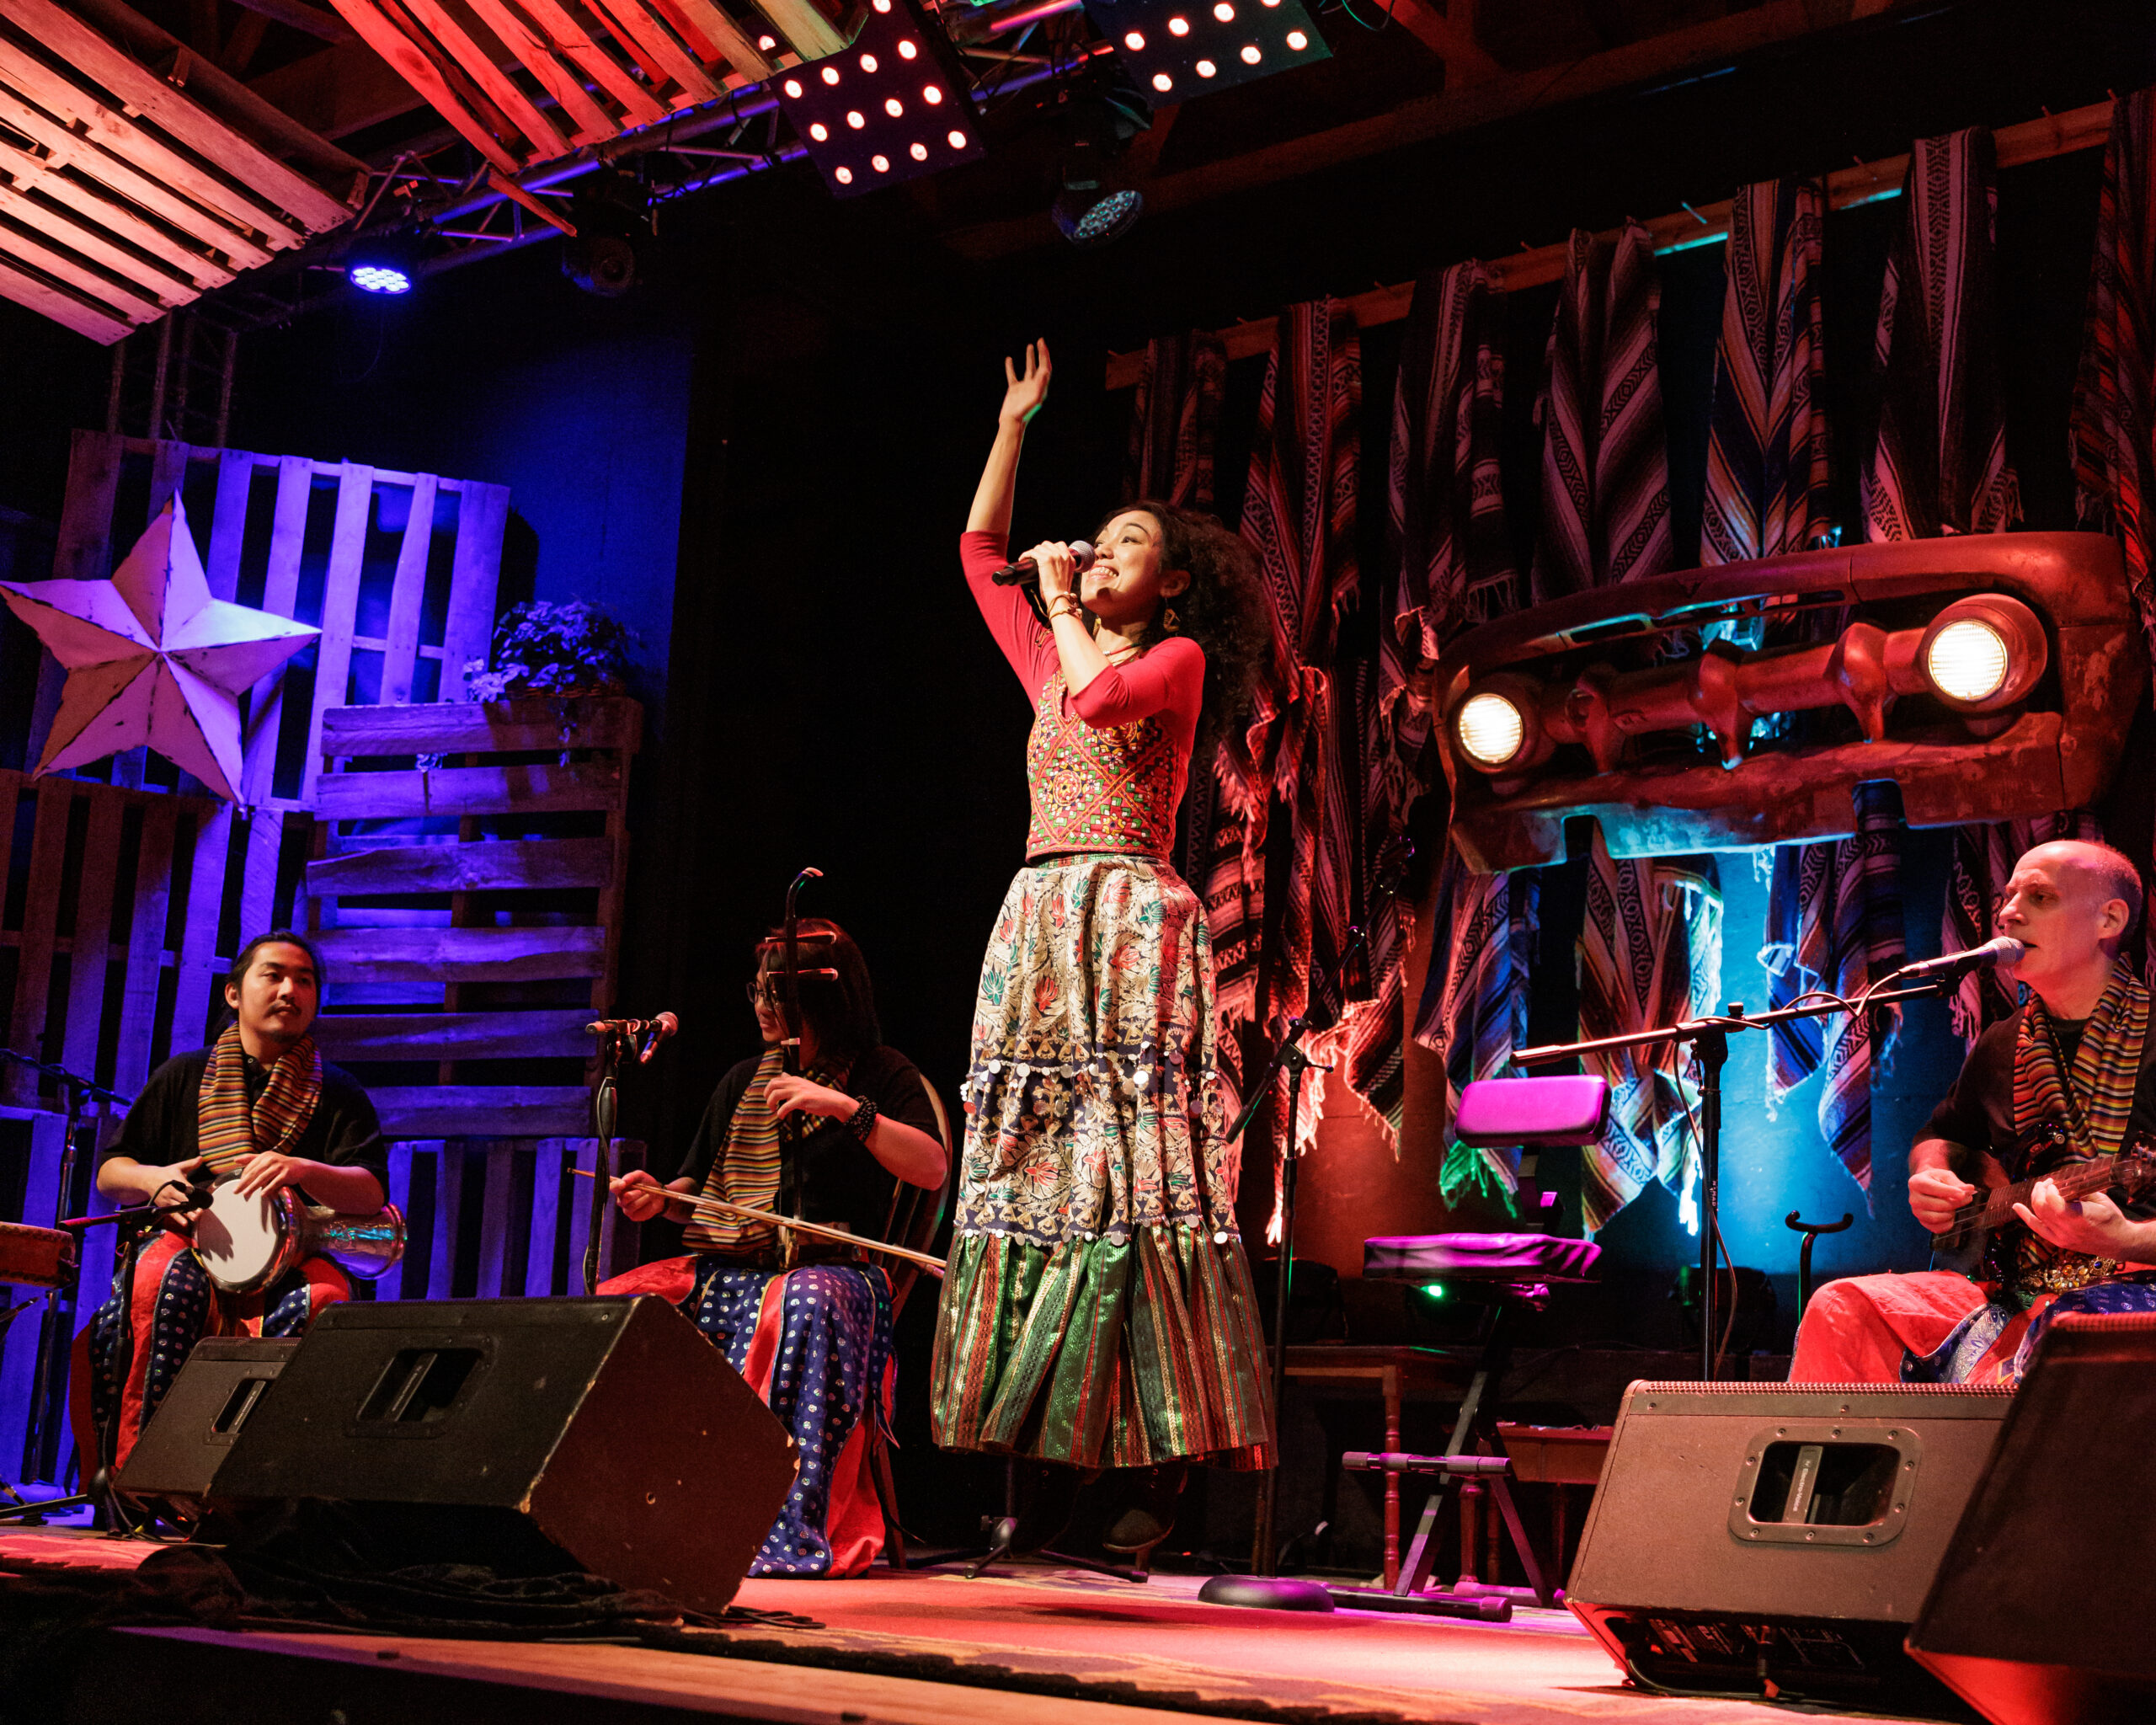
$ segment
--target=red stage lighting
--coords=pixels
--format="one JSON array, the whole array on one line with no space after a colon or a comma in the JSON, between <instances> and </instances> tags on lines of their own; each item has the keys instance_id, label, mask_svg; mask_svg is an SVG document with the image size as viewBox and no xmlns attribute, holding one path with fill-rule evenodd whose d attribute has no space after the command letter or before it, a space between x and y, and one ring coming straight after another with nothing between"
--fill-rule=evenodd
<instances>
[{"instance_id":1,"label":"red stage lighting","mask_svg":"<svg viewBox=\"0 0 2156 1725\"><path fill-rule=\"evenodd\" d=\"M1154 107L1168 105L1330 56L1325 40L1299 0L1084 0L1086 13L1111 44L1131 81Z\"/></svg>"},{"instance_id":2,"label":"red stage lighting","mask_svg":"<svg viewBox=\"0 0 2156 1725\"><path fill-rule=\"evenodd\" d=\"M985 155L965 72L937 25L911 0L870 0L854 42L814 67L794 68L776 82L780 105L835 195L850 197Z\"/></svg>"}]
</instances>

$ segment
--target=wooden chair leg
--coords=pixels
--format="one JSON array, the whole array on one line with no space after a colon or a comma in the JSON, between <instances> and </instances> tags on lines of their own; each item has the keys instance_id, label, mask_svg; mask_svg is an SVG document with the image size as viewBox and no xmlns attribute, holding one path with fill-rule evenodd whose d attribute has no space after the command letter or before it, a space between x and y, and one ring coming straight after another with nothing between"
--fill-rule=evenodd
<instances>
[{"instance_id":1,"label":"wooden chair leg","mask_svg":"<svg viewBox=\"0 0 2156 1725\"><path fill-rule=\"evenodd\" d=\"M885 1525L887 1560L892 1570L902 1572L908 1568L905 1534L897 1510L894 1483L889 1457L889 1445L878 1434L871 1439L871 1472Z\"/></svg>"}]
</instances>

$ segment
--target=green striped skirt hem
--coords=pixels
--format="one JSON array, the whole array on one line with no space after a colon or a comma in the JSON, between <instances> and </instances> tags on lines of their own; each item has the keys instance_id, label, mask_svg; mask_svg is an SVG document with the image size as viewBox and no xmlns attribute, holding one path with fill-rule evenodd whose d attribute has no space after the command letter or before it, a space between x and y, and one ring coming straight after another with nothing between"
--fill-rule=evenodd
<instances>
[{"instance_id":1,"label":"green striped skirt hem","mask_svg":"<svg viewBox=\"0 0 2156 1725\"><path fill-rule=\"evenodd\" d=\"M1273 1425L1258 1306L1241 1243L1186 1227L1137 1228L1128 1241L1077 1240L1047 1247L1008 1235L964 1234L953 1242L931 1365L935 1441L947 1448L1016 1454L1086 1466L1146 1466L1182 1459L1247 1470L1268 1466Z\"/></svg>"}]
</instances>

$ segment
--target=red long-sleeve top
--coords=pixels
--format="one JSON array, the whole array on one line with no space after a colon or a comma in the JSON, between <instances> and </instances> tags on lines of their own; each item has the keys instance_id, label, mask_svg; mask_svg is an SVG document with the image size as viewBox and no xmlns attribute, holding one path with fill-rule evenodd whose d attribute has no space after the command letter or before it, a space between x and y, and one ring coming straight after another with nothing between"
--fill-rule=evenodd
<instances>
[{"instance_id":1,"label":"red long-sleeve top","mask_svg":"<svg viewBox=\"0 0 2156 1725\"><path fill-rule=\"evenodd\" d=\"M963 533L960 553L969 586L991 633L1035 705L1036 718L1027 754L1032 812L1027 859L1077 852L1135 854L1166 860L1173 848L1176 812L1185 786L1202 702L1205 656L1193 641L1177 636L1159 642L1134 660L1109 666L1075 696L1068 694L1054 638L1034 617L1020 587L998 587L991 576L1009 560L1004 539L990 531Z\"/></svg>"}]
</instances>

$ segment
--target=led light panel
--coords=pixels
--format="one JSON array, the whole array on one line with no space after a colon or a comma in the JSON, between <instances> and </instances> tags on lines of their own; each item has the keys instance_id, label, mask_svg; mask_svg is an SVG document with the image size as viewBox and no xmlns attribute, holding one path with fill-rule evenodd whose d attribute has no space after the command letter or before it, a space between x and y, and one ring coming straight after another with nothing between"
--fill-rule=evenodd
<instances>
[{"instance_id":1,"label":"led light panel","mask_svg":"<svg viewBox=\"0 0 2156 1725\"><path fill-rule=\"evenodd\" d=\"M1189 0L1189 3L1169 3L1169 0L1083 0L1087 16L1113 47L1127 73L1150 106L1166 106L1328 57L1330 50L1300 0Z\"/></svg>"},{"instance_id":2,"label":"led light panel","mask_svg":"<svg viewBox=\"0 0 2156 1725\"><path fill-rule=\"evenodd\" d=\"M850 46L825 58L786 69L774 79L782 108L835 196L847 197L937 171L985 154L966 74L941 33L910 0L870 0L859 33Z\"/></svg>"}]
</instances>

